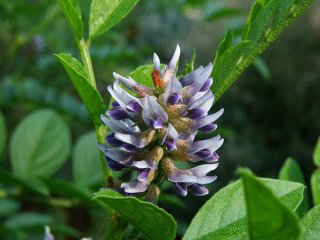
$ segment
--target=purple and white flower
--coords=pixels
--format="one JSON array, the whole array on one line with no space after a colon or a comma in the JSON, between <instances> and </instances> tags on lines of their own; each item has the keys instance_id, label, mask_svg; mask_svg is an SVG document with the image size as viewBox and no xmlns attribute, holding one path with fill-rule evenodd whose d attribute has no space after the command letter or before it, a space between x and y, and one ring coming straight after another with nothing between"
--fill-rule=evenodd
<instances>
[{"instance_id":1,"label":"purple and white flower","mask_svg":"<svg viewBox=\"0 0 320 240\"><path fill-rule=\"evenodd\" d=\"M193 195L200 196L208 194L208 189L202 185L212 183L217 177L209 174L218 167L219 155L215 152L223 145L223 140L219 135L205 140L195 140L198 132L209 133L217 128L215 121L223 114L223 108L212 115L208 113L214 101L214 96L210 88L214 80L210 77L213 67L211 62L205 67L201 67L182 77L176 75L178 62L180 55L180 47L177 45L174 55L168 65L162 71L159 57L154 53L154 68L152 72L153 88L142 85L131 78L126 78L116 73L112 74L116 80L112 86L107 87L113 99L112 108L105 113L101 118L110 131L106 136L106 145L100 145L100 149L104 152L108 166L115 171L120 171L124 169L131 169L137 172L136 179L130 182L125 182L120 185L126 194L136 194L145 192L151 184L159 184L165 179L173 183L179 195L186 196L189 190ZM176 166L176 162L184 162L203 163L191 168L182 170Z\"/></svg>"}]
</instances>

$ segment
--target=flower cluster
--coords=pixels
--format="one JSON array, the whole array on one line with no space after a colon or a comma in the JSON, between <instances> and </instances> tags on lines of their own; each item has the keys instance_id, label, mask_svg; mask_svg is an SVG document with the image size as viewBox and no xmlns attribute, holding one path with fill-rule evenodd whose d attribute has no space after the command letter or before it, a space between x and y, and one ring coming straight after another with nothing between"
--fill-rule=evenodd
<instances>
[{"instance_id":1,"label":"flower cluster","mask_svg":"<svg viewBox=\"0 0 320 240\"><path fill-rule=\"evenodd\" d=\"M119 171L129 168L137 172L137 176L134 181L121 184L121 188L128 194L144 193L153 182L161 183L165 178L174 184L178 193L183 196L187 195L188 191L197 196L207 195L208 191L203 185L213 182L217 177L206 175L217 167L219 157L216 151L223 143L223 139L219 136L204 140L194 141L198 131L206 133L214 130L217 126L214 122L222 115L223 109L213 114L208 114L214 100L214 96L210 89L213 81L210 77L213 67L212 63L205 67L200 67L187 75L180 77L176 76L178 62L180 55L180 48L177 44L174 54L168 65L162 71L161 69L159 57L154 53L154 68L152 72L153 87L148 87L140 84L131 78L125 78L116 73L112 74L116 80L112 86L107 87L114 101L111 109L100 117L111 132L106 137L107 145L100 145L101 150L105 153L108 167L115 171ZM205 163L189 169L180 169L176 166L178 162L202 162Z\"/></svg>"}]
</instances>

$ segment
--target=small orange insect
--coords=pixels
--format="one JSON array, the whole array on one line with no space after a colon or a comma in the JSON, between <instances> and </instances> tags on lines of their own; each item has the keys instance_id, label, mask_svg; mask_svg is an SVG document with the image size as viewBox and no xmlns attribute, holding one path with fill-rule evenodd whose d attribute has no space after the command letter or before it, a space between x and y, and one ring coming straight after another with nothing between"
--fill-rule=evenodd
<instances>
[{"instance_id":1,"label":"small orange insect","mask_svg":"<svg viewBox=\"0 0 320 240\"><path fill-rule=\"evenodd\" d=\"M153 80L153 85L158 88L163 88L164 86L164 82L161 78L160 73L158 70L154 69L153 70L151 75Z\"/></svg>"}]
</instances>

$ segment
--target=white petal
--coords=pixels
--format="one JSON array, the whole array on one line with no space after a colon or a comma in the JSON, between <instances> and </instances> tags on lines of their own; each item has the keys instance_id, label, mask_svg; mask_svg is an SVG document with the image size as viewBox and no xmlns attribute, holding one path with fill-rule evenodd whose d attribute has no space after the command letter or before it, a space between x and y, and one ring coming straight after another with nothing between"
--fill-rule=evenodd
<instances>
[{"instance_id":1,"label":"white petal","mask_svg":"<svg viewBox=\"0 0 320 240\"><path fill-rule=\"evenodd\" d=\"M128 143L134 145L136 147L141 148L145 146L146 146L147 142L146 138L140 133L141 134L125 134L118 132L115 133L115 138L126 143Z\"/></svg>"},{"instance_id":2,"label":"white petal","mask_svg":"<svg viewBox=\"0 0 320 240\"><path fill-rule=\"evenodd\" d=\"M122 183L121 186L121 188L124 188L124 191L128 193L136 193L145 192L147 189L148 185L147 181L141 182L137 180L135 181L130 182L126 183Z\"/></svg>"},{"instance_id":3,"label":"white petal","mask_svg":"<svg viewBox=\"0 0 320 240\"><path fill-rule=\"evenodd\" d=\"M129 78L128 79L114 72L113 73L114 78L126 87L131 90L136 86L138 85L133 79Z\"/></svg>"},{"instance_id":4,"label":"white petal","mask_svg":"<svg viewBox=\"0 0 320 240\"><path fill-rule=\"evenodd\" d=\"M199 119L194 120L194 124L193 122L192 126L194 129L198 129L211 123L218 119L223 113L224 111L224 109L220 109L219 111L213 114L209 115L206 116Z\"/></svg>"},{"instance_id":5,"label":"white petal","mask_svg":"<svg viewBox=\"0 0 320 240\"><path fill-rule=\"evenodd\" d=\"M155 53L153 54L154 68L160 72L160 60L157 54Z\"/></svg>"},{"instance_id":6,"label":"white petal","mask_svg":"<svg viewBox=\"0 0 320 240\"><path fill-rule=\"evenodd\" d=\"M192 84L195 79L197 79L200 74L203 70L203 66L200 66L200 67L188 74L184 76L180 79L180 81L184 87L185 86Z\"/></svg>"},{"instance_id":7,"label":"white petal","mask_svg":"<svg viewBox=\"0 0 320 240\"><path fill-rule=\"evenodd\" d=\"M220 135L218 135L214 137L213 138L204 140L198 141L192 143L191 147L186 150L187 154L193 154L204 149L208 148L209 149L210 147L210 150L216 148L212 146L219 146L223 145L219 142L221 139Z\"/></svg>"},{"instance_id":8,"label":"white petal","mask_svg":"<svg viewBox=\"0 0 320 240\"><path fill-rule=\"evenodd\" d=\"M214 163L212 164L203 164L193 168L189 170L193 175L197 176L201 177L199 176L204 176L208 173L214 170L218 167L218 163Z\"/></svg>"},{"instance_id":9,"label":"white petal","mask_svg":"<svg viewBox=\"0 0 320 240\"><path fill-rule=\"evenodd\" d=\"M177 44L174 54L171 60L168 65L168 68L176 68L176 66L178 62L180 55L180 46Z\"/></svg>"}]
</instances>

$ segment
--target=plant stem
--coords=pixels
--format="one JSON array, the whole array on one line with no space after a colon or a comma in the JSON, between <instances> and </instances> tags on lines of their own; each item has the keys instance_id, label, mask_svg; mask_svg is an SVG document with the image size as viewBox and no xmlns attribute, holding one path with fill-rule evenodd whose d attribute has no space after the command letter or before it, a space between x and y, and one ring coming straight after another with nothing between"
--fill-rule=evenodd
<instances>
[{"instance_id":1,"label":"plant stem","mask_svg":"<svg viewBox=\"0 0 320 240\"><path fill-rule=\"evenodd\" d=\"M82 39L78 41L78 47L81 54L82 59L82 63L88 75L88 80L92 87L97 88L91 60L89 49L90 44L90 40L86 42L84 39ZM99 144L104 144L105 140L104 141L106 129L105 128L102 124L98 125L99 124L95 124L95 129L97 140ZM105 186L107 186L109 176L112 176L111 172L106 166L104 156L103 154L100 154L101 164L104 180Z\"/></svg>"},{"instance_id":2,"label":"plant stem","mask_svg":"<svg viewBox=\"0 0 320 240\"><path fill-rule=\"evenodd\" d=\"M83 64L85 68L88 75L89 82L96 90L96 83L94 74L91 61L89 50L90 43L88 40L87 42L83 39L82 39L78 42L78 46L81 54Z\"/></svg>"}]
</instances>

